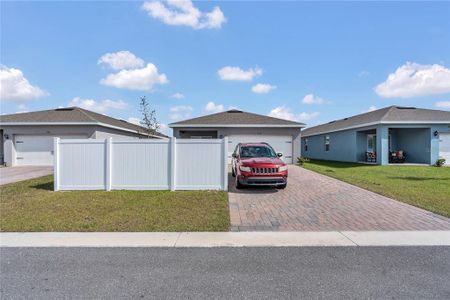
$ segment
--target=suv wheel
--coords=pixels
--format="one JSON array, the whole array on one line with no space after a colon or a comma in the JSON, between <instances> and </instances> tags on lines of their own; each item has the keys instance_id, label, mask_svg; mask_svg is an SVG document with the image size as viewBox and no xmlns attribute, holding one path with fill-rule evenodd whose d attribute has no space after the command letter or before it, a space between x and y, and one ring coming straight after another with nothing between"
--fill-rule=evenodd
<instances>
[{"instance_id":1,"label":"suv wheel","mask_svg":"<svg viewBox=\"0 0 450 300\"><path fill-rule=\"evenodd\" d=\"M244 187L239 181L237 177L236 176L235 185L236 189L242 189Z\"/></svg>"},{"instance_id":2,"label":"suv wheel","mask_svg":"<svg viewBox=\"0 0 450 300\"><path fill-rule=\"evenodd\" d=\"M282 185L277 186L278 189L285 189L287 185L287 183Z\"/></svg>"}]
</instances>

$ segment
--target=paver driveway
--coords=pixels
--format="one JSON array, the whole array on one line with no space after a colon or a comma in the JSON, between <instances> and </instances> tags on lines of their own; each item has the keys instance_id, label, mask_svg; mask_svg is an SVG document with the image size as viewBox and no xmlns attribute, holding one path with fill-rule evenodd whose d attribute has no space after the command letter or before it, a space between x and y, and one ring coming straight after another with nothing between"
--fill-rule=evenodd
<instances>
[{"instance_id":1,"label":"paver driveway","mask_svg":"<svg viewBox=\"0 0 450 300\"><path fill-rule=\"evenodd\" d=\"M231 224L233 231L266 230L294 231L319 231L352 230L368 231L375 230L450 230L450 219L432 213L391 199L343 182L296 166L289 166L289 175L288 186L284 191L271 188L249 188L237 191L234 186L234 180L230 175L229 184L229 199Z\"/></svg>"},{"instance_id":2,"label":"paver driveway","mask_svg":"<svg viewBox=\"0 0 450 300\"><path fill-rule=\"evenodd\" d=\"M0 167L0 185L21 181L33 178L48 175L53 173L53 167L49 166L18 166L16 167Z\"/></svg>"}]
</instances>

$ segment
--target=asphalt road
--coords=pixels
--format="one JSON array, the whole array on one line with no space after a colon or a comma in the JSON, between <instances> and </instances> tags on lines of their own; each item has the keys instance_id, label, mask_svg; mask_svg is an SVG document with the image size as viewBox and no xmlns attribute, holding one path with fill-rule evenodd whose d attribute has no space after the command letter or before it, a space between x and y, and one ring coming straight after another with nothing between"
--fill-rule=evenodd
<instances>
[{"instance_id":1,"label":"asphalt road","mask_svg":"<svg viewBox=\"0 0 450 300\"><path fill-rule=\"evenodd\" d=\"M147 299L151 298L166 299L230 299L319 298L438 299L450 299L450 247L315 247L305 248L1 248L1 299Z\"/></svg>"}]
</instances>

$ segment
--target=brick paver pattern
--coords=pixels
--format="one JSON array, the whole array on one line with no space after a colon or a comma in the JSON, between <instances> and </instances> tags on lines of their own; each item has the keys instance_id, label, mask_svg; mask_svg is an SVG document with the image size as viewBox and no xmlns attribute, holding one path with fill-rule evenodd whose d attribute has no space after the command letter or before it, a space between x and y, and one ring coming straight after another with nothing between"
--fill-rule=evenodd
<instances>
[{"instance_id":1,"label":"brick paver pattern","mask_svg":"<svg viewBox=\"0 0 450 300\"><path fill-rule=\"evenodd\" d=\"M229 176L229 199L231 226L231 231L337 231L342 230L359 231L390 230L450 230L450 219L380 195L329 177L295 166L289 166L289 175L287 189L279 190L272 188L248 188L236 191L233 177Z\"/></svg>"}]
</instances>

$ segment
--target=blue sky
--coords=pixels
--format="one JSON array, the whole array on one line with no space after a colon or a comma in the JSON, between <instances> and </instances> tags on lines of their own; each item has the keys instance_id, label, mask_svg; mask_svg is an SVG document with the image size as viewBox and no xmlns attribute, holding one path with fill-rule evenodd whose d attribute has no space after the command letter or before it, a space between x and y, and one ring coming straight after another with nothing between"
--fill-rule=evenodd
<instances>
[{"instance_id":1,"label":"blue sky","mask_svg":"<svg viewBox=\"0 0 450 300\"><path fill-rule=\"evenodd\" d=\"M137 2L1 2L1 114L53 108L75 104L122 119L139 118L138 105L139 97L145 95L156 109L158 118L163 125L178 120L236 107L246 111L292 119L312 125L395 104L450 110L450 2L376 2L321 2L179 2Z\"/></svg>"}]
</instances>

